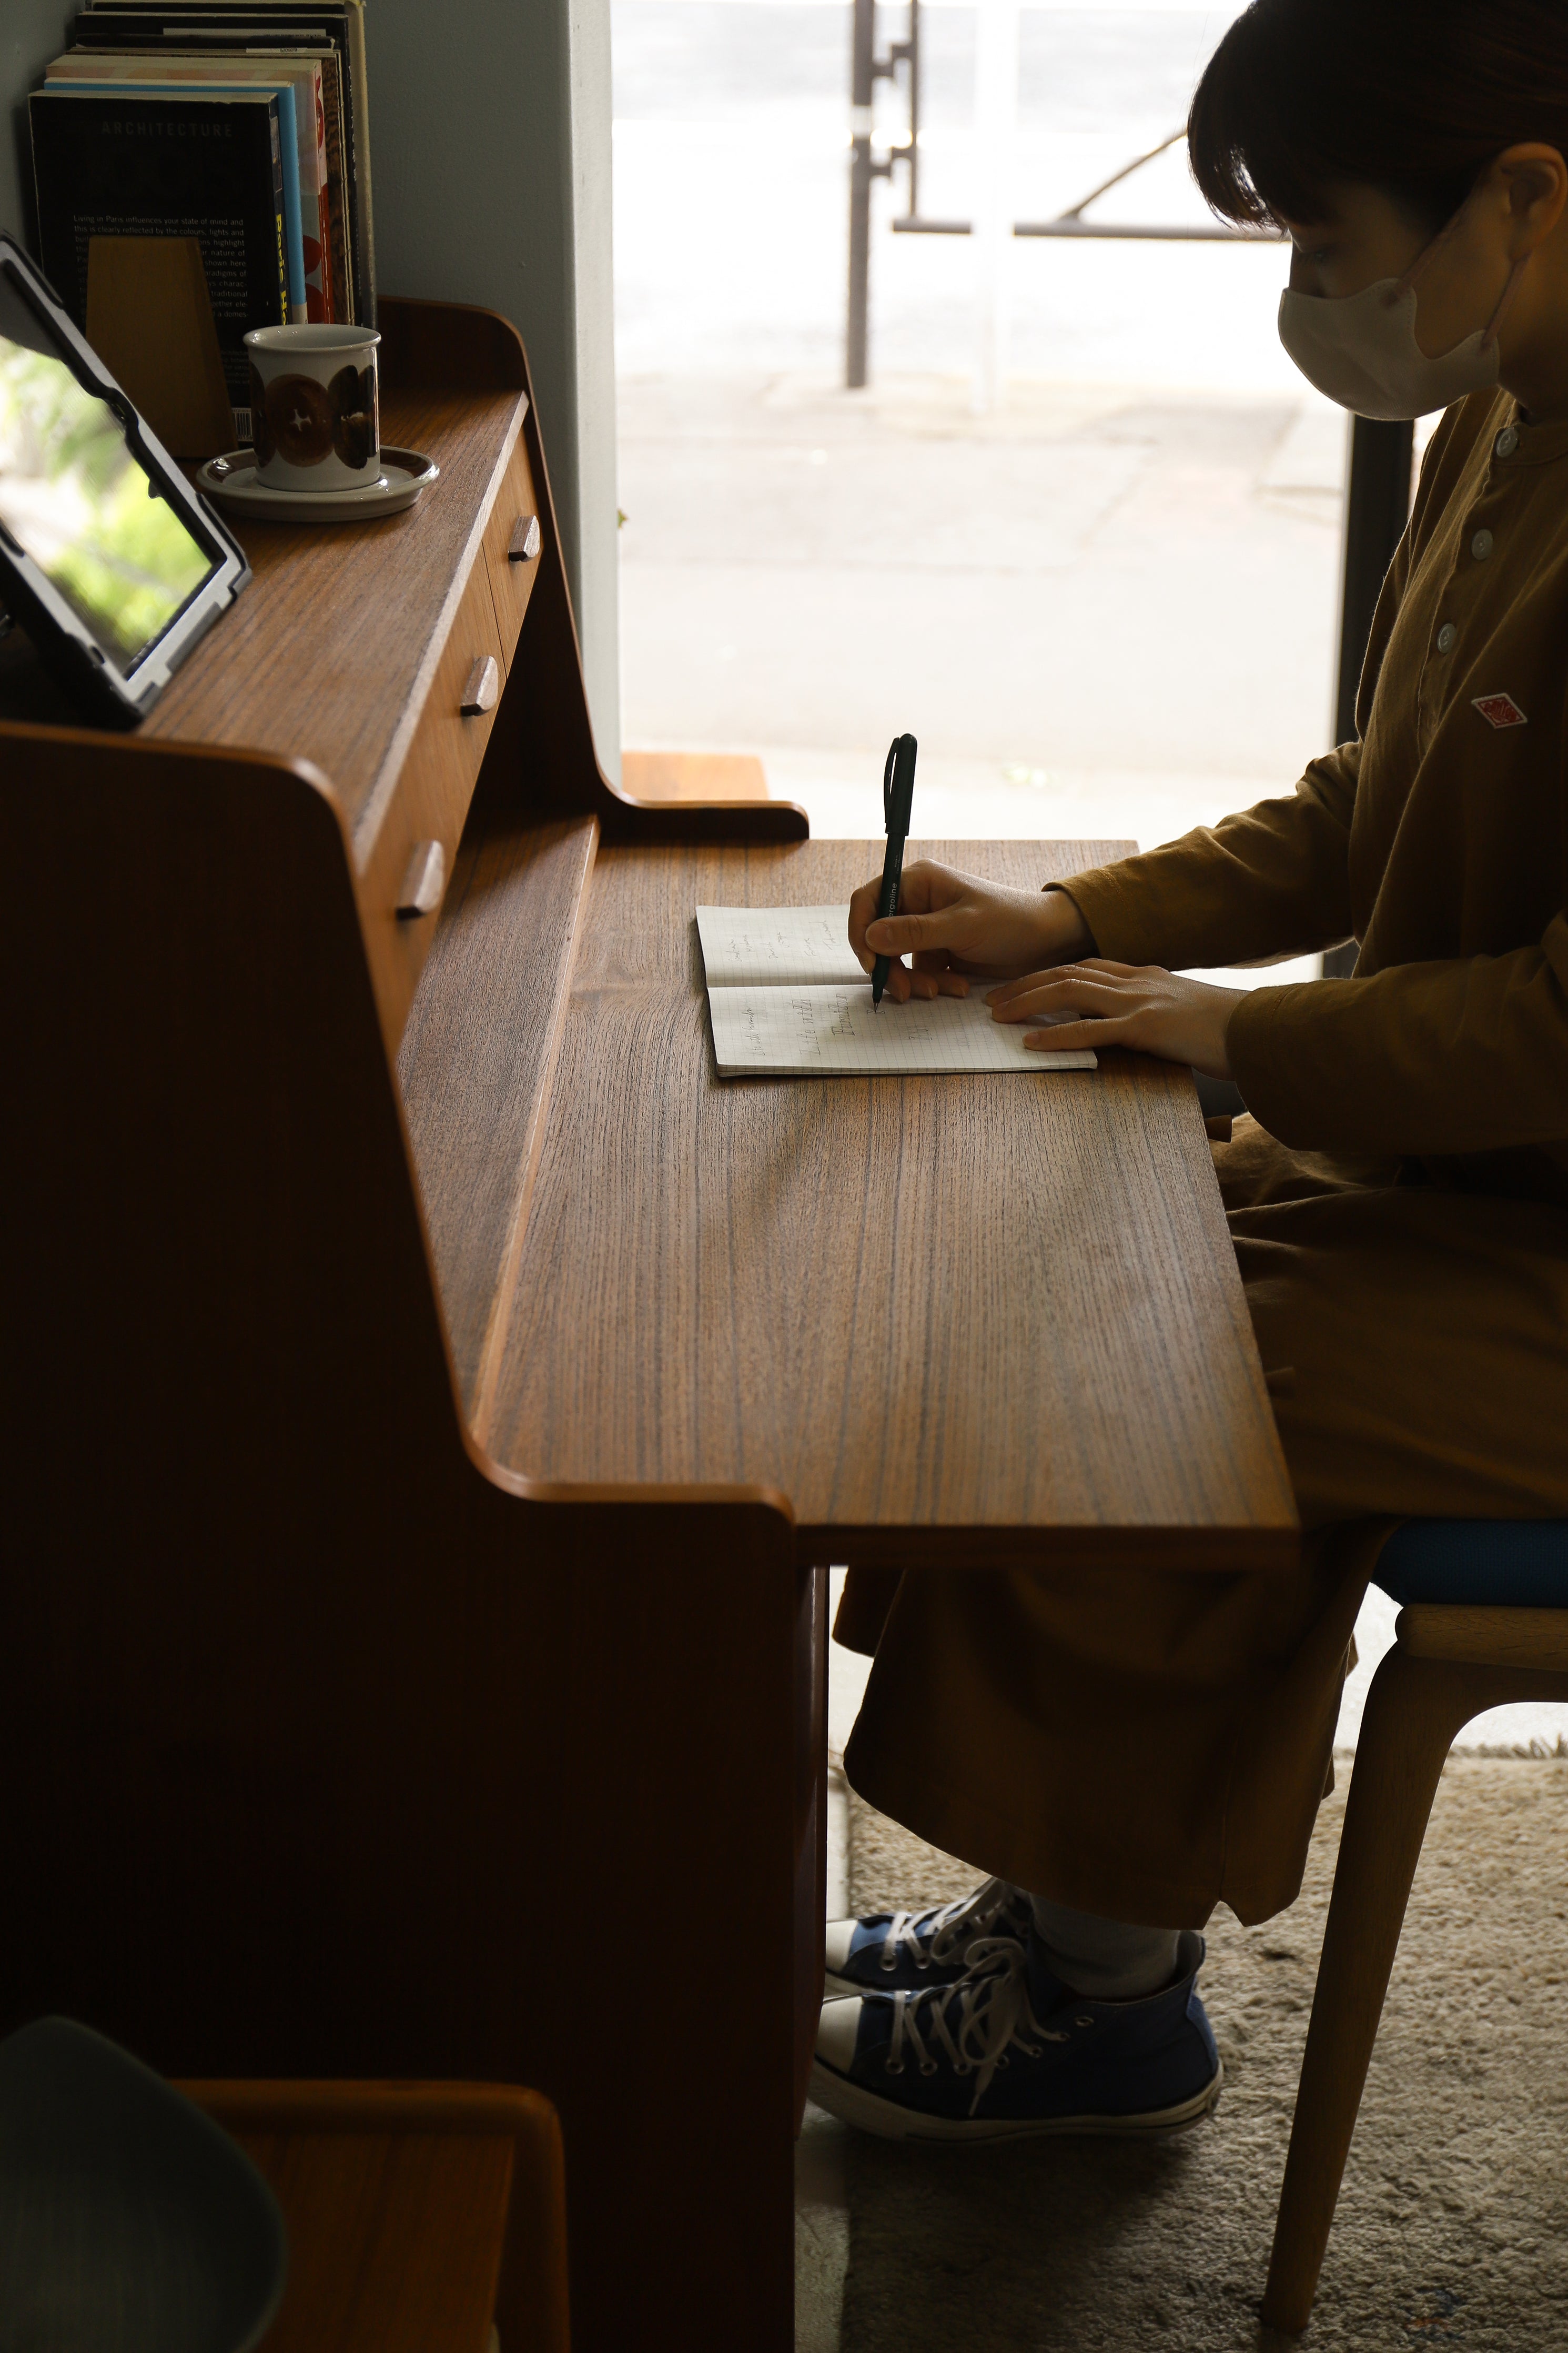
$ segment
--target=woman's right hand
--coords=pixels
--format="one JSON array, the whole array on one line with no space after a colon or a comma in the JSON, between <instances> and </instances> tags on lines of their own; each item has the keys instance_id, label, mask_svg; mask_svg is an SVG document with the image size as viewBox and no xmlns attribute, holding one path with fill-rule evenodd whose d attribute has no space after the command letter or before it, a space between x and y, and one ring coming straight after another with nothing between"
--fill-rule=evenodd
<instances>
[{"instance_id":1,"label":"woman's right hand","mask_svg":"<svg viewBox=\"0 0 1568 2353\"><path fill-rule=\"evenodd\" d=\"M866 882L852 895L848 923L848 943L868 973L879 953L893 956L886 994L896 1002L946 994L965 996L969 979L1005 979L1096 955L1095 943L1074 902L1061 890L1034 892L998 885L922 859L903 870L898 914L883 922L877 919L881 878Z\"/></svg>"}]
</instances>

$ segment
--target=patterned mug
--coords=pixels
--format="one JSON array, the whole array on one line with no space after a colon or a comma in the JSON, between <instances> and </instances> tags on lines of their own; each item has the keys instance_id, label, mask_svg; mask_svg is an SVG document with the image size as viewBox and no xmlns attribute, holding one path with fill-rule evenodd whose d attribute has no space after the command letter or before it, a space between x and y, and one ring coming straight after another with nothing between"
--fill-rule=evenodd
<instances>
[{"instance_id":1,"label":"patterned mug","mask_svg":"<svg viewBox=\"0 0 1568 2353\"><path fill-rule=\"evenodd\" d=\"M248 332L244 338L249 356L252 419L258 481L275 491L327 491L372 486L381 478L375 331L350 326L300 324L271 326Z\"/></svg>"}]
</instances>

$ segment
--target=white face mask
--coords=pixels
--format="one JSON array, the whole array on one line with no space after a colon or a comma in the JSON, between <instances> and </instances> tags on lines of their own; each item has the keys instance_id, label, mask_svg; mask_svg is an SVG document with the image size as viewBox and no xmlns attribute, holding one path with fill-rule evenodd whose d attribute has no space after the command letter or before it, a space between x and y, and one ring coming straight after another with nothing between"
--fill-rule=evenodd
<instances>
[{"instance_id":1,"label":"white face mask","mask_svg":"<svg viewBox=\"0 0 1568 2353\"><path fill-rule=\"evenodd\" d=\"M1286 351L1309 381L1331 400L1358 415L1380 420L1411 419L1445 407L1474 392L1496 386L1500 363L1496 330L1524 264L1516 263L1489 323L1445 354L1428 359L1415 341L1416 280L1463 216L1464 207L1423 251L1403 279L1381 279L1352 297L1317 298L1288 288L1280 298L1278 332Z\"/></svg>"}]
</instances>

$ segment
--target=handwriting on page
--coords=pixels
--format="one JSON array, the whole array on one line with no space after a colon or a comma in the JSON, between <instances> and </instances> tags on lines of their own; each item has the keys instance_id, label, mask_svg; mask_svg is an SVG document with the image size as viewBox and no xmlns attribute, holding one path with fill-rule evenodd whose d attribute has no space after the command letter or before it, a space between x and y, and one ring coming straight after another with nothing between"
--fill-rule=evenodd
<instances>
[{"instance_id":1,"label":"handwriting on page","mask_svg":"<svg viewBox=\"0 0 1568 2353\"><path fill-rule=\"evenodd\" d=\"M994 1022L983 997L944 997L874 1009L868 984L710 989L715 1049L721 1076L751 1070L793 1074L1009 1072L1097 1067L1092 1052L1036 1053L1025 1048L1023 1029Z\"/></svg>"},{"instance_id":2,"label":"handwriting on page","mask_svg":"<svg viewBox=\"0 0 1568 2353\"><path fill-rule=\"evenodd\" d=\"M696 914L709 987L765 987L788 984L858 983L864 976L847 943L848 906L799 907L758 910L729 907L699 907Z\"/></svg>"},{"instance_id":3,"label":"handwriting on page","mask_svg":"<svg viewBox=\"0 0 1568 2353\"><path fill-rule=\"evenodd\" d=\"M947 997L900 1005L886 997L879 1014L872 1006L870 983L847 945L847 906L760 909L702 906L697 912L720 1076L769 1071L775 1074L1017 1072L1097 1067L1093 1052L1033 1053L1024 1046L1024 1030L993 1021L981 983L967 998Z\"/></svg>"}]
</instances>

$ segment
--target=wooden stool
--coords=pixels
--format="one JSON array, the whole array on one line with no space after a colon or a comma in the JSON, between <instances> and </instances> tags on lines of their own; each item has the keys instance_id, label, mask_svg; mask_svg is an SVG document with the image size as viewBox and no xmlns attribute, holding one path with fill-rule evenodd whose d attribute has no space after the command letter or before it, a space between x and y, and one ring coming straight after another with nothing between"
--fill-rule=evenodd
<instances>
[{"instance_id":1,"label":"wooden stool","mask_svg":"<svg viewBox=\"0 0 1568 2353\"><path fill-rule=\"evenodd\" d=\"M1488 1708L1521 1701L1568 1698L1568 1609L1414 1602L1400 1611L1395 1643L1378 1669L1368 1697L1351 1787L1305 2053L1262 2313L1268 2326L1296 2333L1309 2319L1395 1952L1436 1789L1452 1741L1465 1724ZM1521 1524L1510 1534L1521 1550L1557 1544L1561 1563L1527 1589L1542 1591L1568 1585L1568 1529L1555 1524ZM1452 1534L1462 1524L1438 1524L1433 1533Z\"/></svg>"},{"instance_id":2,"label":"wooden stool","mask_svg":"<svg viewBox=\"0 0 1568 2353\"><path fill-rule=\"evenodd\" d=\"M289 2276L280 2309L265 2339L266 2353L484 2353L495 2332L502 2353L569 2353L563 2150L555 2108L532 2090L456 2084L187 2082L177 2086L237 2140L272 2188L285 2216L289 2243Z\"/></svg>"}]
</instances>

